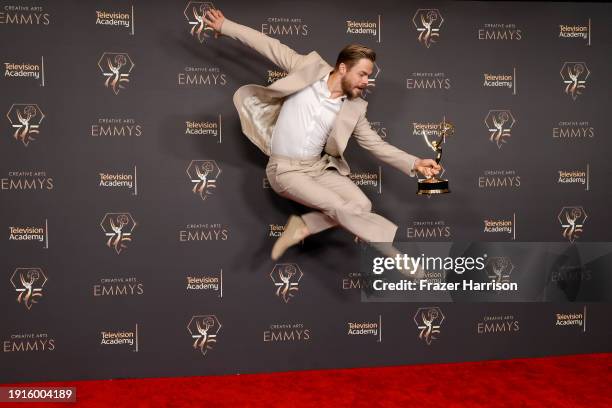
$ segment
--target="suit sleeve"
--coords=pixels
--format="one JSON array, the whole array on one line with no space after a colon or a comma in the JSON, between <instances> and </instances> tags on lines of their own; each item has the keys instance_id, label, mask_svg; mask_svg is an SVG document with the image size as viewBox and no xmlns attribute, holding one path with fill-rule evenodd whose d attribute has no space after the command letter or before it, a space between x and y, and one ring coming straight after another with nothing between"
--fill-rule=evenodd
<instances>
[{"instance_id":1,"label":"suit sleeve","mask_svg":"<svg viewBox=\"0 0 612 408\"><path fill-rule=\"evenodd\" d=\"M378 159L398 169L404 173L412 177L416 176L416 172L413 168L418 157L409 154L384 141L371 127L364 114L359 119L354 129L353 134L359 145L370 152Z\"/></svg>"},{"instance_id":2,"label":"suit sleeve","mask_svg":"<svg viewBox=\"0 0 612 408\"><path fill-rule=\"evenodd\" d=\"M305 56L299 54L289 47L283 44L279 41L249 27L239 24L225 18L221 28L221 34L237 40L253 49L267 58L285 71L290 72L294 69Z\"/></svg>"}]
</instances>

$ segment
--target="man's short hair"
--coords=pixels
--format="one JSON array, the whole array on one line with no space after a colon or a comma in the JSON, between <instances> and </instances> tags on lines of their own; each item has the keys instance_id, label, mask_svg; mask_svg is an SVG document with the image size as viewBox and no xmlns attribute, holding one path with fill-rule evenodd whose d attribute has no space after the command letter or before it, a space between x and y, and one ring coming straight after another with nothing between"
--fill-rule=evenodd
<instances>
[{"instance_id":1,"label":"man's short hair","mask_svg":"<svg viewBox=\"0 0 612 408\"><path fill-rule=\"evenodd\" d=\"M347 66L347 70L350 70L360 59L366 58L375 63L376 55L375 51L368 47L358 44L351 44L344 47L339 53L335 67L336 71L338 69L340 64L343 63Z\"/></svg>"}]
</instances>

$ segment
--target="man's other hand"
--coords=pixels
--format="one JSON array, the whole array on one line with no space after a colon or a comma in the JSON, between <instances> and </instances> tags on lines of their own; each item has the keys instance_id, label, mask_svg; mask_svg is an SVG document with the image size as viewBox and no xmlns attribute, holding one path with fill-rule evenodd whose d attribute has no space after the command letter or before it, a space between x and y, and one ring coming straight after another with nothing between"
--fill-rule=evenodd
<instances>
[{"instance_id":1,"label":"man's other hand","mask_svg":"<svg viewBox=\"0 0 612 408\"><path fill-rule=\"evenodd\" d=\"M414 166L414 170L420 173L424 176L428 178L438 174L442 169L440 165L436 163L436 161L432 159L416 159Z\"/></svg>"},{"instance_id":2,"label":"man's other hand","mask_svg":"<svg viewBox=\"0 0 612 408\"><path fill-rule=\"evenodd\" d=\"M220 10L214 9L209 9L203 17L203 21L210 27L214 29L215 33L215 38L218 38L219 34L221 34L221 27L225 19L224 15Z\"/></svg>"}]
</instances>

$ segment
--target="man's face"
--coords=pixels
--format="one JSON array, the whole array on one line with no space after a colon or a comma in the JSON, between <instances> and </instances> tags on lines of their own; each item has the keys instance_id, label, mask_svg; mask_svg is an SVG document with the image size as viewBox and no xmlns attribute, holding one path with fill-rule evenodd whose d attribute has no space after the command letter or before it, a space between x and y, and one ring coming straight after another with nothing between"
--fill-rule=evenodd
<instances>
[{"instance_id":1,"label":"man's face","mask_svg":"<svg viewBox=\"0 0 612 408\"><path fill-rule=\"evenodd\" d=\"M366 58L362 58L347 71L345 66L345 72L341 79L341 88L345 95L350 99L352 99L360 96L362 92L368 86L368 77L372 74L374 66L373 62Z\"/></svg>"}]
</instances>

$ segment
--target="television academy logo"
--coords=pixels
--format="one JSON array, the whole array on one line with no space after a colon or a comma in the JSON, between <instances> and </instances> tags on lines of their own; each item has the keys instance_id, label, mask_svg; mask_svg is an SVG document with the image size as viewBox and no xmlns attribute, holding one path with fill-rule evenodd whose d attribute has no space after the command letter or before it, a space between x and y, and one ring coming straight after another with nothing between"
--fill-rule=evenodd
<instances>
[{"instance_id":1,"label":"television academy logo","mask_svg":"<svg viewBox=\"0 0 612 408\"><path fill-rule=\"evenodd\" d=\"M132 172L120 171L98 171L98 177L99 181L97 183L98 187L105 189L126 190L130 191L134 195L138 195L137 168L135 165Z\"/></svg>"},{"instance_id":2,"label":"television academy logo","mask_svg":"<svg viewBox=\"0 0 612 408\"><path fill-rule=\"evenodd\" d=\"M100 225L105 234L108 238L106 243L107 247L114 249L117 254L120 254L123 250L127 249L127 243L132 241L132 233L137 224L131 215L132 214L125 212L127 213L107 213L103 218Z\"/></svg>"},{"instance_id":3,"label":"television academy logo","mask_svg":"<svg viewBox=\"0 0 612 408\"><path fill-rule=\"evenodd\" d=\"M567 207L563 207L558 216L558 219L563 229L562 235L572 243L579 237L583 231L583 226L588 216L582 206L569 206Z\"/></svg>"},{"instance_id":4,"label":"television academy logo","mask_svg":"<svg viewBox=\"0 0 612 408\"><path fill-rule=\"evenodd\" d=\"M376 38L378 43L382 42L381 37L381 16L380 13L377 17L377 21L367 20L346 20L346 35L357 35L372 36Z\"/></svg>"},{"instance_id":5,"label":"television academy logo","mask_svg":"<svg viewBox=\"0 0 612 408\"><path fill-rule=\"evenodd\" d=\"M186 172L190 179L193 185L192 191L194 194L198 194L203 201L213 194L217 186L217 180L221 172L221 170L214 160L192 160L186 170Z\"/></svg>"},{"instance_id":6,"label":"television academy logo","mask_svg":"<svg viewBox=\"0 0 612 408\"><path fill-rule=\"evenodd\" d=\"M379 165L377 171L354 171L349 174L349 177L354 184L361 187L369 187L374 190L379 194L382 194L382 170Z\"/></svg>"},{"instance_id":7,"label":"television academy logo","mask_svg":"<svg viewBox=\"0 0 612 408\"><path fill-rule=\"evenodd\" d=\"M17 140L22 142L26 148L39 134L40 125L45 116L44 114L37 104L13 104L6 115L14 130L13 137Z\"/></svg>"},{"instance_id":8,"label":"television academy logo","mask_svg":"<svg viewBox=\"0 0 612 408\"><path fill-rule=\"evenodd\" d=\"M215 315L197 315L192 317L188 324L187 328L194 340L193 344L193 348L200 351L203 356L207 355L208 350L211 350L216 343L218 334L221 328L221 324Z\"/></svg>"},{"instance_id":9,"label":"television academy logo","mask_svg":"<svg viewBox=\"0 0 612 408\"><path fill-rule=\"evenodd\" d=\"M440 328L445 318L440 308L436 306L435 307L419 308L414 316L414 321L419 331L419 339L423 340L429 346L435 340L439 338L436 336L440 334Z\"/></svg>"},{"instance_id":10,"label":"television academy logo","mask_svg":"<svg viewBox=\"0 0 612 408\"><path fill-rule=\"evenodd\" d=\"M587 162L585 169L581 169L569 170L566 169L557 171L558 175L557 182L559 184L576 184L585 186L585 191L589 191L590 187L590 166Z\"/></svg>"},{"instance_id":11,"label":"television academy logo","mask_svg":"<svg viewBox=\"0 0 612 408\"><path fill-rule=\"evenodd\" d=\"M184 13L189 25L191 26L190 35L202 43L208 38L210 38L214 30L213 28L208 26L204 21L204 17L208 11L216 9L215 8L212 2L189 1L186 6Z\"/></svg>"},{"instance_id":12,"label":"television academy logo","mask_svg":"<svg viewBox=\"0 0 612 408\"><path fill-rule=\"evenodd\" d=\"M510 110L490 110L485 118L484 122L490 133L490 141L495 143L500 150L504 143L507 143L507 138L511 137L511 131L516 121Z\"/></svg>"},{"instance_id":13,"label":"television academy logo","mask_svg":"<svg viewBox=\"0 0 612 408\"><path fill-rule=\"evenodd\" d=\"M428 48L433 44L437 42L440 34L440 29L444 21L444 20L438 9L418 9L413 18L413 23L419 33L418 38L419 42Z\"/></svg>"},{"instance_id":14,"label":"television academy logo","mask_svg":"<svg viewBox=\"0 0 612 408\"><path fill-rule=\"evenodd\" d=\"M47 281L47 277L41 268L35 267L37 268L16 268L11 277L10 281L18 294L17 302L22 304L30 311L33 304L38 303L38 299L43 296L42 292L43 288Z\"/></svg>"},{"instance_id":15,"label":"television academy logo","mask_svg":"<svg viewBox=\"0 0 612 408\"><path fill-rule=\"evenodd\" d=\"M130 29L130 35L134 35L134 6L132 5L130 11L117 11L95 10L96 19L95 21L95 25L106 26L108 27L119 28L119 29L124 28Z\"/></svg>"},{"instance_id":16,"label":"television academy logo","mask_svg":"<svg viewBox=\"0 0 612 408\"><path fill-rule=\"evenodd\" d=\"M576 100L578 96L582 94L582 90L585 89L587 79L590 75L590 71L584 62L565 62L562 67L560 73L564 83L566 84L565 89L566 94L571 96L573 100Z\"/></svg>"},{"instance_id":17,"label":"television academy logo","mask_svg":"<svg viewBox=\"0 0 612 408\"><path fill-rule=\"evenodd\" d=\"M184 135L204 136L213 138L217 139L217 143L222 143L222 115L218 114L214 119L212 117L205 120L197 119L199 120L185 120L185 128Z\"/></svg>"},{"instance_id":18,"label":"television academy logo","mask_svg":"<svg viewBox=\"0 0 612 408\"><path fill-rule=\"evenodd\" d=\"M277 80L285 78L288 74L287 72L283 70L273 69L268 69L267 72L267 84L271 84L277 81Z\"/></svg>"},{"instance_id":19,"label":"television academy logo","mask_svg":"<svg viewBox=\"0 0 612 408\"><path fill-rule=\"evenodd\" d=\"M23 62L19 63L11 62L5 62L3 63L5 70L3 75L5 79L14 79L18 80L23 79L27 80L33 78L36 82L40 81L40 86L45 87L44 57L42 55L40 63L29 63Z\"/></svg>"},{"instance_id":20,"label":"television academy logo","mask_svg":"<svg viewBox=\"0 0 612 408\"><path fill-rule=\"evenodd\" d=\"M117 95L121 89L125 89L130 80L129 77L135 65L130 56L126 53L122 53L104 52L98 61L98 65L104 77L106 76L105 87L110 88Z\"/></svg>"},{"instance_id":21,"label":"television academy logo","mask_svg":"<svg viewBox=\"0 0 612 408\"><path fill-rule=\"evenodd\" d=\"M582 39L587 41L587 46L591 46L591 20L589 17L587 25L574 24L570 25L562 24L559 25L559 38L568 39Z\"/></svg>"},{"instance_id":22,"label":"television academy logo","mask_svg":"<svg viewBox=\"0 0 612 408\"><path fill-rule=\"evenodd\" d=\"M586 333L587 306L584 304L582 312L560 312L554 314L555 322L555 326L571 327L572 326L581 328L583 333Z\"/></svg>"},{"instance_id":23,"label":"television academy logo","mask_svg":"<svg viewBox=\"0 0 612 408\"><path fill-rule=\"evenodd\" d=\"M487 72L483 73L483 88L506 88L512 91L512 95L517 95L517 72L516 67L513 66L512 73L493 73Z\"/></svg>"},{"instance_id":24,"label":"television academy logo","mask_svg":"<svg viewBox=\"0 0 612 408\"><path fill-rule=\"evenodd\" d=\"M270 276L274 284L277 288L276 295L282 299L286 303L295 296L295 292L299 291L299 283L303 277L303 273L297 264L291 263L287 263L285 264L276 264L270 274Z\"/></svg>"},{"instance_id":25,"label":"television academy logo","mask_svg":"<svg viewBox=\"0 0 612 408\"><path fill-rule=\"evenodd\" d=\"M508 234L511 240L516 240L516 215L517 214L513 213L511 218L503 219L505 218L485 218L483 221L484 224L483 229L483 233L501 233Z\"/></svg>"},{"instance_id":26,"label":"television academy logo","mask_svg":"<svg viewBox=\"0 0 612 408\"><path fill-rule=\"evenodd\" d=\"M371 321L349 321L346 328L348 337L349 336L372 337L376 337L376 342L382 342L382 316L378 315L377 321L369 320Z\"/></svg>"},{"instance_id":27,"label":"television academy logo","mask_svg":"<svg viewBox=\"0 0 612 408\"><path fill-rule=\"evenodd\" d=\"M223 271L221 268L218 274L214 275L210 273L204 274L191 274L186 277L186 282L185 291L191 292L212 293L221 298L223 297Z\"/></svg>"},{"instance_id":28,"label":"television academy logo","mask_svg":"<svg viewBox=\"0 0 612 408\"><path fill-rule=\"evenodd\" d=\"M127 345L131 347L133 352L139 352L139 337L138 324L135 324L135 330L104 330L100 331L100 346L122 346Z\"/></svg>"},{"instance_id":29,"label":"television academy logo","mask_svg":"<svg viewBox=\"0 0 612 408\"><path fill-rule=\"evenodd\" d=\"M511 274L514 269L514 266L510 258L506 256L494 256L487 259L484 270L486 274L488 279L497 283L509 283Z\"/></svg>"},{"instance_id":30,"label":"television academy logo","mask_svg":"<svg viewBox=\"0 0 612 408\"><path fill-rule=\"evenodd\" d=\"M18 226L9 226L9 234L8 239L9 241L24 242L39 242L43 244L43 249L49 249L49 243L48 220L44 219L44 225L38 226L34 225Z\"/></svg>"}]
</instances>

